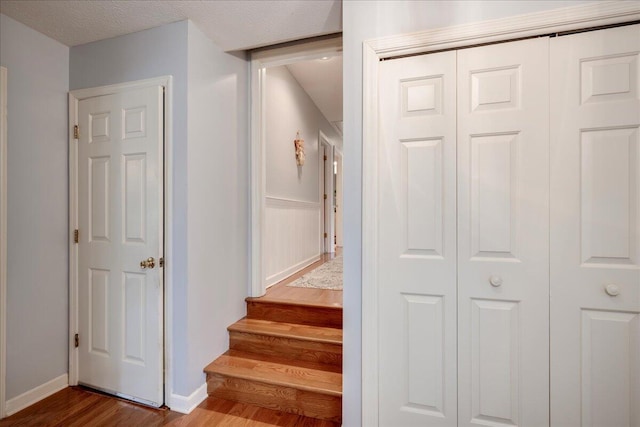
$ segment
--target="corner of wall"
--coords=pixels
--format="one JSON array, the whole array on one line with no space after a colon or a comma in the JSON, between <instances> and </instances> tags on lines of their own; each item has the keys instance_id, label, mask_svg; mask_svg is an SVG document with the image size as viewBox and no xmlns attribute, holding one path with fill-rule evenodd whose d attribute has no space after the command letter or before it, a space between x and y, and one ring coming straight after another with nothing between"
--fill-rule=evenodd
<instances>
[{"instance_id":1,"label":"corner of wall","mask_svg":"<svg viewBox=\"0 0 640 427\"><path fill-rule=\"evenodd\" d=\"M185 414L189 414L201 403L208 397L207 390L207 384L204 383L188 396L185 396L173 393L169 394L166 405L173 411Z\"/></svg>"}]
</instances>

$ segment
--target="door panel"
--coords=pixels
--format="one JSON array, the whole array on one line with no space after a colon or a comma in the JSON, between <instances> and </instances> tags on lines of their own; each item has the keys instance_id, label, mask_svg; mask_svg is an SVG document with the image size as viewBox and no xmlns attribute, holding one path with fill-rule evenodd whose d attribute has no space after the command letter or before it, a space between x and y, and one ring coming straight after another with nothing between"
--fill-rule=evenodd
<instances>
[{"instance_id":1,"label":"door panel","mask_svg":"<svg viewBox=\"0 0 640 427\"><path fill-rule=\"evenodd\" d=\"M380 65L380 121L378 217L379 266L380 348L380 426L455 426L457 422L456 405L456 207L455 51L424 56L386 61Z\"/></svg>"},{"instance_id":2,"label":"door panel","mask_svg":"<svg viewBox=\"0 0 640 427\"><path fill-rule=\"evenodd\" d=\"M640 116L639 71L640 25L636 25L554 38L551 42L551 323L551 421L553 425L572 426L640 426L640 261L638 257L640 238L640 155L639 138Z\"/></svg>"},{"instance_id":3,"label":"door panel","mask_svg":"<svg viewBox=\"0 0 640 427\"><path fill-rule=\"evenodd\" d=\"M520 385L518 360L519 342L519 305L515 302L474 299L472 303L472 313L471 318L472 326L471 369L472 391L471 389L472 415L473 419L489 421L500 419L517 426L519 407L519 385Z\"/></svg>"},{"instance_id":4,"label":"door panel","mask_svg":"<svg viewBox=\"0 0 640 427\"><path fill-rule=\"evenodd\" d=\"M468 49L458 51L458 114L458 393L459 425L500 425L539 426L548 425L548 350L549 346L548 289L549 242L548 237L549 182L548 149L548 39L542 38Z\"/></svg>"},{"instance_id":5,"label":"door panel","mask_svg":"<svg viewBox=\"0 0 640 427\"><path fill-rule=\"evenodd\" d=\"M79 382L83 384L157 406L163 404L163 348L162 275L157 261L162 255L162 193L163 189L162 148L162 90L159 86L111 95L91 98L79 102L78 183L79 246L78 250L79 308ZM140 261L155 257L156 268L141 269Z\"/></svg>"}]
</instances>

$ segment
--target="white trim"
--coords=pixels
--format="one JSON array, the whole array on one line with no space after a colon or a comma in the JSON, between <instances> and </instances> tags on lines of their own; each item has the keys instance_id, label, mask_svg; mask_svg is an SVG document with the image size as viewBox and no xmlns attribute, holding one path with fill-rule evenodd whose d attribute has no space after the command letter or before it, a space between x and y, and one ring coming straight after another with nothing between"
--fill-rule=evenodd
<instances>
[{"instance_id":1,"label":"white trim","mask_svg":"<svg viewBox=\"0 0 640 427\"><path fill-rule=\"evenodd\" d=\"M319 253L309 258L298 263L278 273L272 275L266 278L266 286L269 287L292 275L314 263L320 260L321 254Z\"/></svg>"},{"instance_id":2,"label":"white trim","mask_svg":"<svg viewBox=\"0 0 640 427\"><path fill-rule=\"evenodd\" d=\"M333 243L333 236L335 236L335 226L334 215L331 215L333 206L333 196L334 192L333 183L333 174L334 146L331 142L321 130L319 130L318 142L319 164L319 200L321 208L321 234L327 230L327 235L326 239L322 234L321 241L321 253L335 253L335 246ZM330 165L329 170L330 174L330 178L327 177L327 164L323 156L326 155ZM320 156L320 147L326 148L328 152ZM322 194L327 194L327 204L326 206ZM329 213L329 223L328 228L326 225L327 221L326 217ZM323 187L327 192L323 193Z\"/></svg>"},{"instance_id":3,"label":"white trim","mask_svg":"<svg viewBox=\"0 0 640 427\"><path fill-rule=\"evenodd\" d=\"M265 207L291 208L296 209L301 209L317 211L321 211L321 204L317 202L306 201L272 196L265 196ZM318 253L283 270L277 273L272 274L265 279L265 284L266 288L271 286L299 271L319 260L321 256L321 251L318 247Z\"/></svg>"},{"instance_id":4,"label":"white trim","mask_svg":"<svg viewBox=\"0 0 640 427\"><path fill-rule=\"evenodd\" d=\"M331 57L341 55L342 49L342 37L333 37L328 39L313 41L306 43L276 48L270 48L253 52L251 58L260 62L265 66L272 67L290 64L296 62L317 59L324 57Z\"/></svg>"},{"instance_id":5,"label":"white trim","mask_svg":"<svg viewBox=\"0 0 640 427\"><path fill-rule=\"evenodd\" d=\"M286 198L271 196L265 196L266 203L270 206L277 206L288 207L290 206L295 207L308 208L312 208L316 209L320 207L320 204L317 202L308 201Z\"/></svg>"},{"instance_id":6,"label":"white trim","mask_svg":"<svg viewBox=\"0 0 640 427\"><path fill-rule=\"evenodd\" d=\"M378 69L381 59L495 42L628 22L640 19L640 2L598 2L583 5L511 17L370 40L363 43L363 142L362 220L362 354L367 356L362 358L362 424L369 426L378 426L378 364L379 350L378 333L377 230L377 198L378 98Z\"/></svg>"},{"instance_id":7,"label":"white trim","mask_svg":"<svg viewBox=\"0 0 640 427\"><path fill-rule=\"evenodd\" d=\"M251 56L251 72L250 76L251 90L251 151L250 174L251 198L251 226L250 230L251 254L251 267L249 295L253 297L258 297L264 295L266 291L266 281L264 275L265 258L264 241L265 216L266 174L266 160L264 144L266 139L265 126L265 118L262 112L266 107L266 68L284 65L304 60L316 59L325 56L335 56L341 54L342 48L342 37L338 37L274 49L267 49L254 52Z\"/></svg>"},{"instance_id":8,"label":"white trim","mask_svg":"<svg viewBox=\"0 0 640 427\"><path fill-rule=\"evenodd\" d=\"M188 396L171 393L167 402L167 406L173 411L185 414L189 414L201 403L208 397L207 390L207 385L206 382Z\"/></svg>"},{"instance_id":9,"label":"white trim","mask_svg":"<svg viewBox=\"0 0 640 427\"><path fill-rule=\"evenodd\" d=\"M265 85L266 69L262 67L260 60L251 60L251 155L250 170L251 200L251 226L249 235L251 243L251 280L249 292L249 296L258 297L264 295L266 291L266 285L264 278L265 261L264 256L265 203L266 185L265 157L264 149L265 131L264 116L262 112L265 108Z\"/></svg>"},{"instance_id":10,"label":"white trim","mask_svg":"<svg viewBox=\"0 0 640 427\"><path fill-rule=\"evenodd\" d=\"M362 425L373 426L378 426L378 303L377 261L377 202L377 181L378 107L378 72L379 58L376 53L366 42L363 46L363 142L362 215L362 350L362 354L368 356L362 358Z\"/></svg>"},{"instance_id":11,"label":"white trim","mask_svg":"<svg viewBox=\"0 0 640 427\"><path fill-rule=\"evenodd\" d=\"M66 373L34 388L11 399L6 402L6 415L9 416L22 410L40 401L61 390L62 390L69 386L68 377Z\"/></svg>"},{"instance_id":12,"label":"white trim","mask_svg":"<svg viewBox=\"0 0 640 427\"><path fill-rule=\"evenodd\" d=\"M534 13L472 23L380 38L366 42L380 59L397 56L415 54L509 40L608 25L640 20L640 7L637 1L605 1L549 10Z\"/></svg>"},{"instance_id":13,"label":"white trim","mask_svg":"<svg viewBox=\"0 0 640 427\"><path fill-rule=\"evenodd\" d=\"M164 175L163 179L164 191L164 225L163 229L164 241L160 243L165 261L164 274L164 311L163 315L164 331L164 372L163 377L165 386L164 397L165 402L171 393L173 385L172 345L173 293L172 267L173 251L173 212L172 208L173 198L173 132L172 118L173 112L172 75L93 88L74 90L69 93L69 236L69 272L70 276L69 299L69 366L68 383L76 386L78 382L78 356L73 337L78 330L78 311L77 246L73 242L73 230L78 228L77 159L77 142L73 137L72 127L78 123L78 102L82 99L128 91L129 90L157 86L164 87Z\"/></svg>"},{"instance_id":14,"label":"white trim","mask_svg":"<svg viewBox=\"0 0 640 427\"><path fill-rule=\"evenodd\" d=\"M168 397L173 390L173 328L173 261L174 236L173 229L174 220L173 215L173 113L173 76L166 76L164 86L165 90L164 95L164 183L164 273L164 398L166 403Z\"/></svg>"},{"instance_id":15,"label":"white trim","mask_svg":"<svg viewBox=\"0 0 640 427\"><path fill-rule=\"evenodd\" d=\"M72 273L77 271L77 265L78 251L73 241L73 232L78 226L77 212L78 208L77 195L77 169L71 165L77 165L78 159L77 141L73 137L73 128L78 121L78 99L69 92L68 98L69 110L69 180L69 228L68 232L69 238L69 361L68 372L70 385L77 385L78 377L78 372L77 368L78 364L77 350L74 345L74 336L78 328L77 297L78 289L77 274Z\"/></svg>"},{"instance_id":16,"label":"white trim","mask_svg":"<svg viewBox=\"0 0 640 427\"><path fill-rule=\"evenodd\" d=\"M7 69L4 67L0 67L0 419L6 417L6 315L7 305L6 301L7 291L7 189L7 91L8 87L7 82Z\"/></svg>"}]
</instances>

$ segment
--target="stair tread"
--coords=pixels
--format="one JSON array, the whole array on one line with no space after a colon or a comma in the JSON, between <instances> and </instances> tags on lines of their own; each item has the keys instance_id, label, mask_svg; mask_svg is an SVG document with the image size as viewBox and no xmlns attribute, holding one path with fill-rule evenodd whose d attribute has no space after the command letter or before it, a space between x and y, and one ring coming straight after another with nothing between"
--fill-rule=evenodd
<instances>
[{"instance_id":1,"label":"stair tread","mask_svg":"<svg viewBox=\"0 0 640 427\"><path fill-rule=\"evenodd\" d=\"M238 332L258 334L278 337L289 338L342 345L342 330L340 329L320 326L316 326L288 323L265 320L244 318L228 327L229 332Z\"/></svg>"},{"instance_id":2,"label":"stair tread","mask_svg":"<svg viewBox=\"0 0 640 427\"><path fill-rule=\"evenodd\" d=\"M207 366L203 371L208 374L215 374L287 387L334 396L342 396L342 374L319 369L315 369L270 361L266 357L261 360L242 357L236 351L233 356L228 354L223 354Z\"/></svg>"}]
</instances>

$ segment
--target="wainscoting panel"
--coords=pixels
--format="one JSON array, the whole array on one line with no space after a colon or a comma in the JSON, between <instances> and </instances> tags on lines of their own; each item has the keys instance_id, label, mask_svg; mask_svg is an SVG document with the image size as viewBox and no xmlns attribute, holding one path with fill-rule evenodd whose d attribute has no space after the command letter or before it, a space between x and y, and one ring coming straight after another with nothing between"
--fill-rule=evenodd
<instances>
[{"instance_id":1,"label":"wainscoting panel","mask_svg":"<svg viewBox=\"0 0 640 427\"><path fill-rule=\"evenodd\" d=\"M300 201L271 197L266 197L266 203L265 246L266 286L272 285L318 260L321 253L321 212L319 203Z\"/></svg>"}]
</instances>

